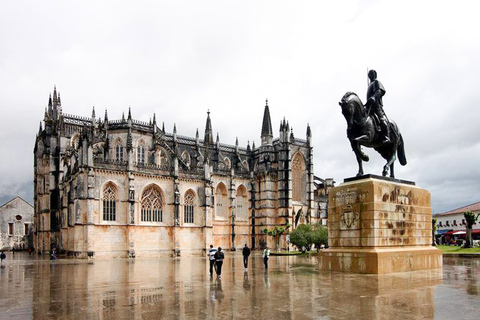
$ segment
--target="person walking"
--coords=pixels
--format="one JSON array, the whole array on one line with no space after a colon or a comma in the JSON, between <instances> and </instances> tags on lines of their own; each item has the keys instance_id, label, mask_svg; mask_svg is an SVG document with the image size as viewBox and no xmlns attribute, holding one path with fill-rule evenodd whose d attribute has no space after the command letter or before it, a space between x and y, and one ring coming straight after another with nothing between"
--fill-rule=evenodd
<instances>
[{"instance_id":1,"label":"person walking","mask_svg":"<svg viewBox=\"0 0 480 320\"><path fill-rule=\"evenodd\" d=\"M2 251L4 250L0 251L0 253L1 267L4 268L5 266L5 262L6 256L4 252Z\"/></svg>"},{"instance_id":2,"label":"person walking","mask_svg":"<svg viewBox=\"0 0 480 320\"><path fill-rule=\"evenodd\" d=\"M270 250L266 247L263 252L263 256L262 254L264 261L265 269L268 269L268 261L270 253Z\"/></svg>"},{"instance_id":3,"label":"person walking","mask_svg":"<svg viewBox=\"0 0 480 320\"><path fill-rule=\"evenodd\" d=\"M251 251L247 244L246 243L242 251L244 267L246 273L248 270L248 258L251 252Z\"/></svg>"},{"instance_id":4,"label":"person walking","mask_svg":"<svg viewBox=\"0 0 480 320\"><path fill-rule=\"evenodd\" d=\"M58 259L56 255L56 248L53 248L52 251L51 255L50 260L55 261Z\"/></svg>"},{"instance_id":5,"label":"person walking","mask_svg":"<svg viewBox=\"0 0 480 320\"><path fill-rule=\"evenodd\" d=\"M210 248L208 252L209 260L209 272L210 276L213 276L213 271L214 267L216 270L215 263L215 254L217 251L217 249L212 246L214 245L210 245Z\"/></svg>"},{"instance_id":6,"label":"person walking","mask_svg":"<svg viewBox=\"0 0 480 320\"><path fill-rule=\"evenodd\" d=\"M215 258L216 271L218 279L221 279L221 274L224 257L224 254L221 247L218 247L218 249L214 256Z\"/></svg>"}]
</instances>

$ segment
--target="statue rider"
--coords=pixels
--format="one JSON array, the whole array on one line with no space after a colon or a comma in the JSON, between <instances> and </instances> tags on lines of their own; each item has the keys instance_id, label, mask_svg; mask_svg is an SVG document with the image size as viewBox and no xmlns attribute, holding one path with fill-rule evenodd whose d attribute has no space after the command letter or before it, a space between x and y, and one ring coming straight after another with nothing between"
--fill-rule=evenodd
<instances>
[{"instance_id":1,"label":"statue rider","mask_svg":"<svg viewBox=\"0 0 480 320\"><path fill-rule=\"evenodd\" d=\"M377 78L377 74L375 70L371 70L367 73L370 80L370 83L367 90L367 101L366 106L369 114L376 114L380 122L381 130L384 135L383 139L383 143L387 143L390 142L389 135L389 122L387 118L383 109L383 103L382 98L386 92L382 84Z\"/></svg>"}]
</instances>

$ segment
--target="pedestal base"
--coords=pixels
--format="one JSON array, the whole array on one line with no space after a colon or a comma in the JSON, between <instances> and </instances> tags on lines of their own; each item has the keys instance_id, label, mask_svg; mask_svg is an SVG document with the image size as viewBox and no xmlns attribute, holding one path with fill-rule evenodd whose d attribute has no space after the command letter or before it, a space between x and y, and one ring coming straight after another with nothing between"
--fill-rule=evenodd
<instances>
[{"instance_id":1,"label":"pedestal base","mask_svg":"<svg viewBox=\"0 0 480 320\"><path fill-rule=\"evenodd\" d=\"M442 259L442 252L436 248L432 247L421 247L417 246L413 247L407 247L374 248L333 248L322 251L319 258L320 262L320 270L325 271L337 271L370 274L383 274L390 273L434 269L441 268L443 264Z\"/></svg>"}]
</instances>

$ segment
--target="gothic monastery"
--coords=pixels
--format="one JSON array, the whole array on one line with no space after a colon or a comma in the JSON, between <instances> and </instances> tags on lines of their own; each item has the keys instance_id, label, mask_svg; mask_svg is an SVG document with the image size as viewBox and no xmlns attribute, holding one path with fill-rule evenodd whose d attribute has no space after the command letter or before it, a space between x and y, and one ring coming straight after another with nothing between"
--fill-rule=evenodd
<instances>
[{"instance_id":1,"label":"gothic monastery","mask_svg":"<svg viewBox=\"0 0 480 320\"><path fill-rule=\"evenodd\" d=\"M132 119L130 109L127 118L109 121L106 110L103 120L95 117L95 109L90 117L63 114L59 93L54 88L36 139L34 151L34 199L35 219L34 245L37 252L46 252L54 248L74 257L126 257L164 255L202 254L210 244L229 250L247 244L253 248L274 247L274 239L262 233L262 229L291 224L291 230L299 223L317 222L321 218L314 202L313 158L310 126L306 130L306 140L296 138L285 120L280 122L279 137L274 140L268 102L265 106L261 132L261 145L243 147L220 143L218 133L214 141L210 113L207 114L204 136L188 137L178 135L174 126L172 134L157 125L156 116L148 123ZM286 247L286 240L282 238L281 247Z\"/></svg>"}]
</instances>

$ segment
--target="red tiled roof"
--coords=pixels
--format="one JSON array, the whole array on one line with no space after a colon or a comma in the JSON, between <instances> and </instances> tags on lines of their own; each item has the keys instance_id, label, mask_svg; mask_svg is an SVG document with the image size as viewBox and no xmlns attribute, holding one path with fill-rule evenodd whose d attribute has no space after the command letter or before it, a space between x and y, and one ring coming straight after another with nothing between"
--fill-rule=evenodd
<instances>
[{"instance_id":1,"label":"red tiled roof","mask_svg":"<svg viewBox=\"0 0 480 320\"><path fill-rule=\"evenodd\" d=\"M463 213L469 211L476 212L480 211L480 201L463 207L461 207L447 212L436 214L441 216L443 215L446 215L458 213Z\"/></svg>"}]
</instances>

